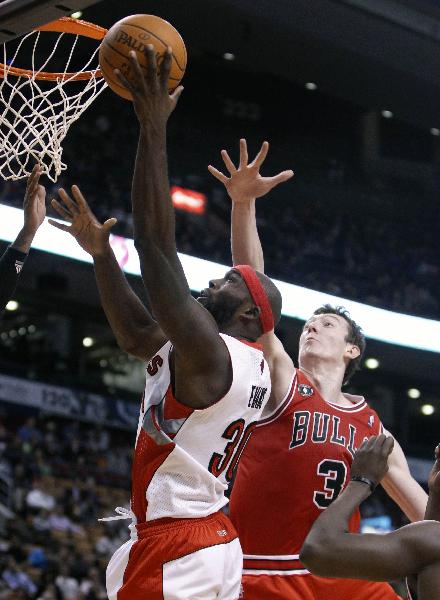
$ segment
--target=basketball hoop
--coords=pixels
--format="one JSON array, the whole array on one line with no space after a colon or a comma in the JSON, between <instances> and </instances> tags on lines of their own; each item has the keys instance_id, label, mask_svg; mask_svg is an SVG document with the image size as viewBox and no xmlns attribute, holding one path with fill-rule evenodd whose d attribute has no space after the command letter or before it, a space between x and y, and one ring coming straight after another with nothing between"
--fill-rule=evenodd
<instances>
[{"instance_id":1,"label":"basketball hoop","mask_svg":"<svg viewBox=\"0 0 440 600\"><path fill-rule=\"evenodd\" d=\"M7 45L3 43L3 61L0 65L0 111L0 175L5 179L17 180L28 176L37 161L41 166L43 173L54 182L67 165L62 162L62 143L72 123L76 121L107 85L99 69L97 56L99 43L84 66L71 68L74 61L78 59L80 37L100 41L105 35L107 30L94 24L67 17L62 17L27 34L21 39L11 57L7 56ZM42 32L52 32L59 34L51 45L47 57L37 65L37 49L45 44L40 39ZM51 70L51 65L60 62L60 44L63 39L68 41L67 60L61 69ZM30 45L31 69L15 66Z\"/></svg>"}]
</instances>

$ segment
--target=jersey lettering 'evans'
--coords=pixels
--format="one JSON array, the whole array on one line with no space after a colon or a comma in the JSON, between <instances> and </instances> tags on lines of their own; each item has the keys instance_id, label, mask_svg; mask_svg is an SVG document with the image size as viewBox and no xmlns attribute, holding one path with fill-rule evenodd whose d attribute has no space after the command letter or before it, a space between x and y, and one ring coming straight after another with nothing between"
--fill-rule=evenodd
<instances>
[{"instance_id":1,"label":"jersey lettering 'evans'","mask_svg":"<svg viewBox=\"0 0 440 600\"><path fill-rule=\"evenodd\" d=\"M245 557L245 575L262 571L288 571L292 574L305 572L296 557L312 524L319 515L337 496L349 481L349 471L355 450L365 438L380 433L382 426L377 415L361 397L346 396L352 402L352 406L342 407L324 401L302 372L298 370L286 399L275 414L257 424L241 459L231 497L231 518L239 533ZM359 512L353 515L350 524L350 530L355 531L359 528ZM261 496L254 492L264 488L265 502L260 502ZM293 559L286 562L287 556ZM285 559L277 561L278 556Z\"/></svg>"}]
</instances>

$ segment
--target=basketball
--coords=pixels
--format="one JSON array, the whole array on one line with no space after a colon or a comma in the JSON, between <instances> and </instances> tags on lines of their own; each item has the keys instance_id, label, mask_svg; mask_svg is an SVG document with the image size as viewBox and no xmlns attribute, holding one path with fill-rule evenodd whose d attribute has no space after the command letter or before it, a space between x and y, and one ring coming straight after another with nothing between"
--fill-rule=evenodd
<instances>
[{"instance_id":1,"label":"basketball","mask_svg":"<svg viewBox=\"0 0 440 600\"><path fill-rule=\"evenodd\" d=\"M132 70L129 58L129 51L134 50L137 54L139 64L145 73L147 64L146 47L150 44L154 46L159 67L167 47L171 47L173 52L172 63L168 85L169 92L177 87L185 72L187 61L187 54L184 42L178 31L168 22L158 16L138 14L126 17L113 25L108 31L102 41L99 51L99 62L103 76L111 89L123 98L131 100L132 96L121 84L114 73L114 69L119 69L130 82L132 78Z\"/></svg>"}]
</instances>

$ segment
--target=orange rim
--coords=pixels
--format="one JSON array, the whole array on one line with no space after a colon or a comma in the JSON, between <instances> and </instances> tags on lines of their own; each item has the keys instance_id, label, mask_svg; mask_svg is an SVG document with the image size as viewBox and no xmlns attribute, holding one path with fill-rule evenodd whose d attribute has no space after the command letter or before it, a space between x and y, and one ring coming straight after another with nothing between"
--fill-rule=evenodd
<instances>
[{"instance_id":1,"label":"orange rim","mask_svg":"<svg viewBox=\"0 0 440 600\"><path fill-rule=\"evenodd\" d=\"M34 29L34 31L47 31L79 35L101 41L107 32L107 29L86 21L70 18L72 17L62 17L59 19L41 26ZM93 71L62 73L47 72L41 71L36 74L31 70L14 67L0 63L0 78L4 77L5 73L19 77L23 76L32 77L39 80L55 81L59 79L66 79L76 81L91 79L93 77L103 77L102 73L100 69Z\"/></svg>"}]
</instances>

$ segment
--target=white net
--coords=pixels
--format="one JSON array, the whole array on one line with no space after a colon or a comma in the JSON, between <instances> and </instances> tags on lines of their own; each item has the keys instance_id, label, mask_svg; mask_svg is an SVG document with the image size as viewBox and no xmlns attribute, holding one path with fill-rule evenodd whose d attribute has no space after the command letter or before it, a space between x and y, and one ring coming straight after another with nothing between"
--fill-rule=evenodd
<instances>
[{"instance_id":1,"label":"white net","mask_svg":"<svg viewBox=\"0 0 440 600\"><path fill-rule=\"evenodd\" d=\"M85 51L78 51L77 46L84 42L83 36L64 33L56 34L38 31L33 31L24 36L18 43L12 53L8 57L6 44L3 45L2 69L3 78L0 82L0 174L4 179L17 180L28 176L37 161L41 166L43 173L51 180L55 182L60 174L67 166L62 160L63 147L62 143L68 132L70 127L82 114L107 85L98 72L98 57L99 43L93 40L95 47L91 56L83 66L78 69L78 57L75 57L75 49L82 59ZM29 70L23 73L21 69L14 68L22 54L26 56L29 65L30 50L32 54ZM67 57L67 61L55 74L46 72L55 64L59 67L62 56ZM47 38L56 35L55 42L51 39L48 50ZM41 51L45 52L46 58L40 59ZM68 51L63 47L68 42Z\"/></svg>"}]
</instances>

